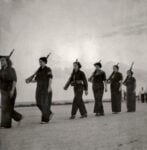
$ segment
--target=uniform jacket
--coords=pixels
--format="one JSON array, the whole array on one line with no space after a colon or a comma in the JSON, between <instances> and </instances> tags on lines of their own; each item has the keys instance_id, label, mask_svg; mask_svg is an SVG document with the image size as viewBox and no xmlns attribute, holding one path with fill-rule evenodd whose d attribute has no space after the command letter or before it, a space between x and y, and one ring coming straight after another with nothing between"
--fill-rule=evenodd
<instances>
[{"instance_id":1,"label":"uniform jacket","mask_svg":"<svg viewBox=\"0 0 147 150\"><path fill-rule=\"evenodd\" d=\"M68 86L71 85L75 87L78 85L83 85L84 89L84 90L88 90L88 83L85 75L83 71L79 70L76 72L77 71L73 71L68 81L65 86L66 88L70 87Z\"/></svg>"}]
</instances>

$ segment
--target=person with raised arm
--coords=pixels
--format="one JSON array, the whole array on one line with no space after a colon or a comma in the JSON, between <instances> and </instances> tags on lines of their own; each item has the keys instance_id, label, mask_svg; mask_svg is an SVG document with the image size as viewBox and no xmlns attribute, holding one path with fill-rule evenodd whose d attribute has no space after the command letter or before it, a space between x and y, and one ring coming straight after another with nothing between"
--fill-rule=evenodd
<instances>
[{"instance_id":1,"label":"person with raised arm","mask_svg":"<svg viewBox=\"0 0 147 150\"><path fill-rule=\"evenodd\" d=\"M133 73L132 69L133 65L132 63L131 67L127 72L127 76L124 82L122 83L126 86L127 92L127 102L126 100L127 104L127 112L135 112L136 110L136 80L134 76L133 78Z\"/></svg>"}]
</instances>

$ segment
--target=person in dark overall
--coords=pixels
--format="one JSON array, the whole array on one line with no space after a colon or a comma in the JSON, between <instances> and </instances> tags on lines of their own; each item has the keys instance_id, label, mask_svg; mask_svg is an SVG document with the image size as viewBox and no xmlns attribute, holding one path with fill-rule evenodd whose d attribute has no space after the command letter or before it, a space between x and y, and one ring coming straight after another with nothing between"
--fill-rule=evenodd
<instances>
[{"instance_id":1,"label":"person in dark overall","mask_svg":"<svg viewBox=\"0 0 147 150\"><path fill-rule=\"evenodd\" d=\"M85 95L88 95L88 83L85 75L83 71L80 70L81 66L80 62L77 61L73 63L73 71L68 81L64 87L64 90L67 90L69 86L69 85L73 86L74 90L74 98L72 106L71 116L70 119L75 119L76 114L78 110L79 109L81 116L81 118L83 118L87 117L87 111L85 105L83 101L83 91L85 91Z\"/></svg>"},{"instance_id":2,"label":"person in dark overall","mask_svg":"<svg viewBox=\"0 0 147 150\"><path fill-rule=\"evenodd\" d=\"M135 92L136 88L136 80L133 76L133 71L129 70L127 72L127 76L124 82L122 83L126 86L127 92L127 112L135 112L136 110L136 90Z\"/></svg>"},{"instance_id":3,"label":"person in dark overall","mask_svg":"<svg viewBox=\"0 0 147 150\"><path fill-rule=\"evenodd\" d=\"M141 89L141 102L144 103L145 101L145 94L143 86Z\"/></svg>"},{"instance_id":4,"label":"person in dark overall","mask_svg":"<svg viewBox=\"0 0 147 150\"><path fill-rule=\"evenodd\" d=\"M145 90L145 94L144 95L145 99L144 102L147 103L147 90Z\"/></svg>"},{"instance_id":5,"label":"person in dark overall","mask_svg":"<svg viewBox=\"0 0 147 150\"><path fill-rule=\"evenodd\" d=\"M12 66L12 63L9 57L1 56L0 59L1 64L0 75L0 83L1 101L1 128L11 128L12 126L12 119L20 123L20 122L23 118L23 116L14 109L15 102L17 94L16 87L17 78L15 70Z\"/></svg>"},{"instance_id":6,"label":"person in dark overall","mask_svg":"<svg viewBox=\"0 0 147 150\"><path fill-rule=\"evenodd\" d=\"M96 116L104 116L104 110L102 100L104 92L104 88L106 93L107 90L106 75L104 71L102 69L101 71L102 65L100 62L98 62L94 64L95 68L96 68L94 72L90 78L89 79L90 82L92 82L92 87L95 101L94 110L94 114L95 112Z\"/></svg>"},{"instance_id":7,"label":"person in dark overall","mask_svg":"<svg viewBox=\"0 0 147 150\"><path fill-rule=\"evenodd\" d=\"M113 67L113 71L108 80L108 83L110 83L111 94L111 98L112 112L116 114L120 112L121 112L121 108L122 92L122 83L123 77L121 73L119 71L119 67L118 65L114 65Z\"/></svg>"},{"instance_id":8,"label":"person in dark overall","mask_svg":"<svg viewBox=\"0 0 147 150\"><path fill-rule=\"evenodd\" d=\"M37 106L40 110L42 114L41 123L42 124L44 124L49 123L49 122L51 119L53 115L52 110L51 112L52 96L52 86L51 88L52 83L52 79L53 77L51 68L46 66L47 62L47 58L45 57L41 57L39 60L40 67L35 74L33 79L31 81L27 81L26 79L26 83L35 82L37 82L36 95L36 100Z\"/></svg>"}]
</instances>

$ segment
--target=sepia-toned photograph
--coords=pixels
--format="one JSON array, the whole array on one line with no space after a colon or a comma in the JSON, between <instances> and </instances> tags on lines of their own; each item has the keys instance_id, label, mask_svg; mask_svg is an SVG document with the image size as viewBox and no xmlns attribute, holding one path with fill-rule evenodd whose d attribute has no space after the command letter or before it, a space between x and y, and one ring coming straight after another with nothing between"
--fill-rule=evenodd
<instances>
[{"instance_id":1,"label":"sepia-toned photograph","mask_svg":"<svg viewBox=\"0 0 147 150\"><path fill-rule=\"evenodd\" d=\"M0 150L147 150L147 0L0 0Z\"/></svg>"}]
</instances>

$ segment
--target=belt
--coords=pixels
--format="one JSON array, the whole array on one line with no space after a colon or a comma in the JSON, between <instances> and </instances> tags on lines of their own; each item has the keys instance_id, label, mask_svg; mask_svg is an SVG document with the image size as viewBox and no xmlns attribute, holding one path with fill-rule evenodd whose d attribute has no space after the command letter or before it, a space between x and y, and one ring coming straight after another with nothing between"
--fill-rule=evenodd
<instances>
[{"instance_id":1,"label":"belt","mask_svg":"<svg viewBox=\"0 0 147 150\"><path fill-rule=\"evenodd\" d=\"M74 86L78 85L83 84L83 81L81 80L77 80L73 82L72 81L71 85Z\"/></svg>"}]
</instances>

